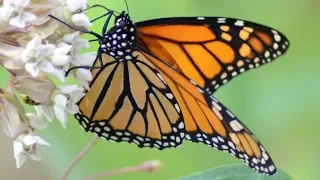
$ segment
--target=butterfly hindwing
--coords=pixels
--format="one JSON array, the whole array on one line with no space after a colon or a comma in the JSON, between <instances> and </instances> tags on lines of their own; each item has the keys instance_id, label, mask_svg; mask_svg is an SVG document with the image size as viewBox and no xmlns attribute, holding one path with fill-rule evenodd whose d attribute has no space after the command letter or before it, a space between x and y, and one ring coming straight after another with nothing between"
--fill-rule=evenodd
<instances>
[{"instance_id":1,"label":"butterfly hindwing","mask_svg":"<svg viewBox=\"0 0 320 180\"><path fill-rule=\"evenodd\" d=\"M92 73L95 78L91 83L90 90L79 103L80 113L75 115L85 130L93 132L106 139L110 139L118 142L122 141L133 142L140 147L154 147L160 149L171 147L175 147L182 143L184 136L183 130L178 130L184 127L179 107L170 89L161 75L153 66L151 63L145 61L142 55L132 53L132 60L128 61L117 61L102 52L102 68L98 70L93 69ZM100 64L101 61L94 62Z\"/></svg>"},{"instance_id":2,"label":"butterfly hindwing","mask_svg":"<svg viewBox=\"0 0 320 180\"><path fill-rule=\"evenodd\" d=\"M238 158L244 161L248 166L252 168L256 171L262 173L271 175L276 173L276 169L274 164L270 156L265 149L261 144L245 125L231 112L221 103L216 99L205 92L204 94L207 98L208 105L219 119L222 123L227 133L222 134L192 131L187 133L186 139L198 143L203 143L215 148L221 151L225 151Z\"/></svg>"},{"instance_id":3,"label":"butterfly hindwing","mask_svg":"<svg viewBox=\"0 0 320 180\"><path fill-rule=\"evenodd\" d=\"M285 53L289 45L287 38L280 32L271 28L252 22L236 19L220 17L190 17L186 18L166 18L147 21L136 23L139 31L140 44L157 56L197 83L201 87L212 93L236 76L248 70L259 67L262 65L270 62L279 56Z\"/></svg>"},{"instance_id":4,"label":"butterfly hindwing","mask_svg":"<svg viewBox=\"0 0 320 180\"><path fill-rule=\"evenodd\" d=\"M155 66L165 79L177 100L182 113L186 133L185 138L190 141L198 143L204 143L221 151L225 151L246 162L247 165L261 173L270 174L274 174L276 170L275 166L270 157L263 147L250 131L241 123L239 119L230 112L226 107L213 97L211 96L194 82L173 69L165 63L151 55L145 53L148 58Z\"/></svg>"}]
</instances>

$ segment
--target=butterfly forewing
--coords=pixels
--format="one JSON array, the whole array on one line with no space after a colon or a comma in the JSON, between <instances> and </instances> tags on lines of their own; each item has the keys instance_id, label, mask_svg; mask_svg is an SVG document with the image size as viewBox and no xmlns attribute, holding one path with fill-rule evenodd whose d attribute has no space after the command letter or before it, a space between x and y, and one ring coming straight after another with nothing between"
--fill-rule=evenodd
<instances>
[{"instance_id":1,"label":"butterfly forewing","mask_svg":"<svg viewBox=\"0 0 320 180\"><path fill-rule=\"evenodd\" d=\"M178 70L194 81L201 87L211 93L215 92L218 88L225 84L234 77L250 69L256 68L262 65L270 62L279 56L285 53L289 45L287 38L278 31L268 27L247 21L229 18L215 17L207 17L193 18L171 18L159 19L141 22L136 24L139 30L139 36L141 45Z\"/></svg>"},{"instance_id":2,"label":"butterfly forewing","mask_svg":"<svg viewBox=\"0 0 320 180\"><path fill-rule=\"evenodd\" d=\"M153 66L141 53L133 52L132 56L133 60L120 62L103 53L101 56L103 60L94 62L97 64L103 63L102 68L98 71L92 70L93 77L95 77L90 86L90 90L79 103L80 113L75 116L86 131L93 132L106 139L110 139L118 142L122 141L133 142L140 147L154 147L160 149L171 147L175 147L182 143L184 136L183 130L184 125L182 119L179 106L167 83L161 75Z\"/></svg>"}]
</instances>

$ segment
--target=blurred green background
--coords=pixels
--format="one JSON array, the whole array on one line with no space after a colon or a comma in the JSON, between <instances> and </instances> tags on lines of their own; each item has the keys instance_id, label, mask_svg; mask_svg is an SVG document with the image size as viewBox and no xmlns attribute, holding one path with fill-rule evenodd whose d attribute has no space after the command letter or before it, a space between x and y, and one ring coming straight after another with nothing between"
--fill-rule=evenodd
<instances>
[{"instance_id":1,"label":"blurred green background","mask_svg":"<svg viewBox=\"0 0 320 180\"><path fill-rule=\"evenodd\" d=\"M178 16L221 16L245 19L270 26L284 33L290 40L291 46L287 54L274 62L259 69L245 73L220 89L215 95L220 100L240 118L255 134L267 149L278 167L284 170L296 180L315 180L319 178L318 171L320 158L318 154L320 150L319 130L320 126L320 82L318 82L320 75L320 45L320 21L320 1L308 0L270 0L266 1L246 0L242 1L228 0L128 0L130 15L133 21L139 21L156 18ZM115 176L107 179L119 180L126 179L151 179L155 180L166 179L172 179L195 172L218 166L242 162L223 152L220 152L200 144L185 143L178 148L161 151L153 149L139 149L134 144L116 143L99 140L96 145L74 170L69 179L76 180L89 175L110 169L118 168L141 163L146 160L153 159L161 160L163 164L162 170L154 173L141 172ZM90 140L94 134L84 132L78 123L71 116L67 129L63 129L58 121L54 121L46 132L40 135L52 144L52 147L44 152L44 160L39 163L30 160L20 169L15 169L12 148L12 143L2 132L0 139L2 143L0 152L2 164L0 171L1 176L5 179L57 179L73 159ZM101 4L118 11L126 10L124 0L88 0L90 4ZM1 85L6 86L8 74L1 69ZM93 18L102 14L102 10L94 10L89 12L89 17ZM93 30L100 33L103 20L94 24ZM97 46L93 46L90 50L95 50Z\"/></svg>"}]
</instances>

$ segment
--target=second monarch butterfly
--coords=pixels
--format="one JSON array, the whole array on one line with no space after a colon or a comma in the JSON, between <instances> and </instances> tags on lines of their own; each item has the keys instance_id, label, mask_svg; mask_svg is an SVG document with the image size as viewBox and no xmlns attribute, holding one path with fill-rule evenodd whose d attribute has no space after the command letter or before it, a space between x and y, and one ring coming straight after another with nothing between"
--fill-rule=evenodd
<instances>
[{"instance_id":1,"label":"second monarch butterfly","mask_svg":"<svg viewBox=\"0 0 320 180\"><path fill-rule=\"evenodd\" d=\"M86 131L90 131L107 140L134 143L140 147L148 147L162 149L179 146L184 140L206 144L219 150L228 152L232 155L245 161L247 165L260 173L272 175L276 173L275 165L265 149L247 127L229 110L221 103L211 95L221 86L234 77L248 70L269 62L286 52L289 45L287 38L278 31L268 27L247 21L222 17L191 17L158 19L141 22L134 24L125 12L118 14L100 5L93 6L105 8L107 12L104 16L108 16L101 35L94 32L81 30L60 21L70 27L96 36L100 45L97 58L91 68L93 79L90 84L90 89L78 103L80 111L75 117ZM107 31L108 24L112 16L115 16L115 25ZM54 19L58 19L50 15Z\"/></svg>"}]
</instances>

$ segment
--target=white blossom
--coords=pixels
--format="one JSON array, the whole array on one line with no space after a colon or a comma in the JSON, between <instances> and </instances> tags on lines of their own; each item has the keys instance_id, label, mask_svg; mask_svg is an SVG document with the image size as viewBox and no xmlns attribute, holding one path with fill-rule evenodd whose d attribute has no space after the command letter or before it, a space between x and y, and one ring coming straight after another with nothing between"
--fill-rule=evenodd
<instances>
[{"instance_id":1,"label":"white blossom","mask_svg":"<svg viewBox=\"0 0 320 180\"><path fill-rule=\"evenodd\" d=\"M89 48L90 46L89 41L85 39L80 38L80 33L81 32L77 31L76 32L64 35L63 38L63 40L64 42L69 44L73 46L72 51L72 53L77 54L79 54L80 50L84 49L85 48Z\"/></svg>"},{"instance_id":2,"label":"white blossom","mask_svg":"<svg viewBox=\"0 0 320 180\"><path fill-rule=\"evenodd\" d=\"M91 70L88 70L83 68L79 68L77 69L76 69L74 74L73 75L74 78L78 84L82 86L88 90L90 90L89 86L88 81L92 81L92 75L90 71Z\"/></svg>"},{"instance_id":3,"label":"white blossom","mask_svg":"<svg viewBox=\"0 0 320 180\"><path fill-rule=\"evenodd\" d=\"M40 137L33 134L30 129L30 132L27 134L22 134L15 140L13 144L14 152L14 157L16 160L16 164L17 168L19 168L23 165L27 158L28 155L31 159L38 161L41 160L41 156L40 149L44 147L49 147L50 145L49 143L44 140Z\"/></svg>"},{"instance_id":4,"label":"white blossom","mask_svg":"<svg viewBox=\"0 0 320 180\"><path fill-rule=\"evenodd\" d=\"M37 35L35 38L30 41L27 45L25 50L22 51L21 55L21 59L24 64L25 62L25 69L34 77L38 77L41 70L42 71L52 73L53 71L53 66L50 61L50 58L56 47L55 45L51 44L45 44L45 45L41 43L41 38Z\"/></svg>"},{"instance_id":5,"label":"white blossom","mask_svg":"<svg viewBox=\"0 0 320 180\"><path fill-rule=\"evenodd\" d=\"M54 50L53 55L51 59L51 61L54 67L53 66L52 72L49 72L58 78L61 82L64 82L65 80L65 72L69 69L70 65L70 61L71 59L69 55L68 55L70 50L72 49L72 45L64 45L66 46L59 47Z\"/></svg>"},{"instance_id":6,"label":"white blossom","mask_svg":"<svg viewBox=\"0 0 320 180\"><path fill-rule=\"evenodd\" d=\"M87 0L66 0L67 7L69 11L74 12L83 10L87 8Z\"/></svg>"},{"instance_id":7,"label":"white blossom","mask_svg":"<svg viewBox=\"0 0 320 180\"><path fill-rule=\"evenodd\" d=\"M69 63L70 57L68 54L71 49L72 49L72 45L68 45L66 46L62 46L64 47L57 48L53 51L53 55L51 59L52 64L56 66L63 66Z\"/></svg>"},{"instance_id":8,"label":"white blossom","mask_svg":"<svg viewBox=\"0 0 320 180\"><path fill-rule=\"evenodd\" d=\"M65 78L65 71L69 68L70 60L69 52L73 45L67 45L59 47L52 44L45 44L45 45L41 43L41 37L37 36L27 44L26 49L22 51L21 55L21 59L24 64L25 62L25 69L34 77L38 77L41 71L51 74L57 77L60 81L64 82Z\"/></svg>"},{"instance_id":9,"label":"white blossom","mask_svg":"<svg viewBox=\"0 0 320 180\"><path fill-rule=\"evenodd\" d=\"M63 42L62 42L57 45L58 47L62 47L66 46L71 45L72 47L69 54L71 59L70 62L72 65L72 67L77 66L92 66L93 63L96 58L96 53L88 53L80 54L80 51L85 48L89 48L90 47L89 42L88 40L83 39L79 37L80 33L78 31L70 34L66 34L62 39ZM82 68L77 68L79 69L72 70L71 73L78 84L84 87L89 90L89 88L88 81L92 81L92 76L90 71L86 69Z\"/></svg>"},{"instance_id":10,"label":"white blossom","mask_svg":"<svg viewBox=\"0 0 320 180\"><path fill-rule=\"evenodd\" d=\"M79 108L76 103L85 95L84 90L83 88L79 87L76 86L78 85L65 85L59 87L60 91L61 92L54 97L54 106L53 106L55 114L57 118L61 123L64 128L66 128L67 122L67 117L68 113L73 114L75 114L79 112Z\"/></svg>"},{"instance_id":11,"label":"white blossom","mask_svg":"<svg viewBox=\"0 0 320 180\"><path fill-rule=\"evenodd\" d=\"M92 25L89 19L84 13L84 11L87 7L87 0L60 0L60 3L63 8L64 6L65 13L64 11L65 16L68 20L69 17L70 19L76 26L80 26L87 27L92 26Z\"/></svg>"},{"instance_id":12,"label":"white blossom","mask_svg":"<svg viewBox=\"0 0 320 180\"><path fill-rule=\"evenodd\" d=\"M36 17L34 14L27 12L24 11L26 7L30 2L30 0L5 0L3 1L3 5L0 9L0 19L2 19L4 21L8 21L11 26L20 27L18 28L23 28L27 25L25 24L28 23L36 19Z\"/></svg>"}]
</instances>

